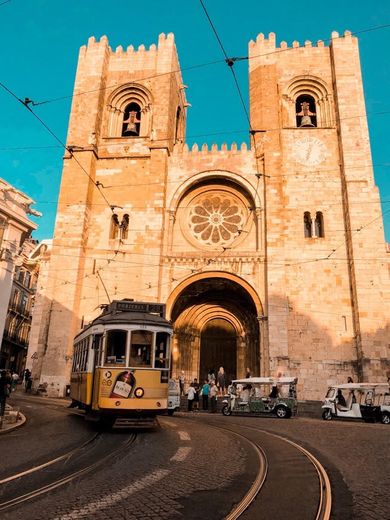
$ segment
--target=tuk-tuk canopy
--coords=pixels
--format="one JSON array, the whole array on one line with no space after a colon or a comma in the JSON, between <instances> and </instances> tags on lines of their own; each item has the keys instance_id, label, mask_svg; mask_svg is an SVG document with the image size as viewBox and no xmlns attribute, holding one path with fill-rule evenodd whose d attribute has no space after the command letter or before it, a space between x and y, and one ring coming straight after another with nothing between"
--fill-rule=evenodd
<instances>
[{"instance_id":1,"label":"tuk-tuk canopy","mask_svg":"<svg viewBox=\"0 0 390 520\"><path fill-rule=\"evenodd\" d=\"M389 385L386 381L381 383L348 383L336 385L330 385L329 388L342 389L357 390L362 389L360 390L365 390L381 388L389 389Z\"/></svg>"},{"instance_id":2,"label":"tuk-tuk canopy","mask_svg":"<svg viewBox=\"0 0 390 520\"><path fill-rule=\"evenodd\" d=\"M249 377L251 378L246 378L234 380L233 379L232 383L239 384L264 384L279 385L292 384L296 384L298 380L297 378L289 377L280 377L276 378L272 377Z\"/></svg>"}]
</instances>

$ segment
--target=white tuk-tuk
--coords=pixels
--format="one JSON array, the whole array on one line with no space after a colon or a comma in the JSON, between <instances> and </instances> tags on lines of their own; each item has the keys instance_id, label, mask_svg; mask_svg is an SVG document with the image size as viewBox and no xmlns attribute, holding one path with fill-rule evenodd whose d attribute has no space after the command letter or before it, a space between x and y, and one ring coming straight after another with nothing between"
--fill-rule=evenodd
<instances>
[{"instance_id":1,"label":"white tuk-tuk","mask_svg":"<svg viewBox=\"0 0 390 520\"><path fill-rule=\"evenodd\" d=\"M172 416L173 415L175 411L179 411L180 407L180 390L179 385L174 379L170 379L168 382L168 415Z\"/></svg>"},{"instance_id":2,"label":"white tuk-tuk","mask_svg":"<svg viewBox=\"0 0 390 520\"><path fill-rule=\"evenodd\" d=\"M329 387L324 401L322 407L323 411L322 416L324 420L330 420L333 418L362 419L366 422L377 422L381 421L384 424L390 424L390 395L389 384L385 383L348 383Z\"/></svg>"},{"instance_id":3,"label":"white tuk-tuk","mask_svg":"<svg viewBox=\"0 0 390 520\"><path fill-rule=\"evenodd\" d=\"M261 416L272 414L280 418L288 418L297 413L297 401L296 392L297 378L287 377L281 377L277 378L269 377L252 377L248 378L234 380L229 387L229 397L223 401L222 411L223 415L229 416L233 414Z\"/></svg>"}]
</instances>

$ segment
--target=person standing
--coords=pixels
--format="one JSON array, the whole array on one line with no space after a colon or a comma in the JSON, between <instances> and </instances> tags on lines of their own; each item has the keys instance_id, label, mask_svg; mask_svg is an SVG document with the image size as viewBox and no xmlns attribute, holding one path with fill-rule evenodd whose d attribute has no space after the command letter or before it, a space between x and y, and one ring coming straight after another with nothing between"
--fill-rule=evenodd
<instances>
[{"instance_id":1,"label":"person standing","mask_svg":"<svg viewBox=\"0 0 390 520\"><path fill-rule=\"evenodd\" d=\"M246 378L250 378L251 376L251 372L249 367L247 367L246 370Z\"/></svg>"},{"instance_id":2,"label":"person standing","mask_svg":"<svg viewBox=\"0 0 390 520\"><path fill-rule=\"evenodd\" d=\"M194 399L195 397L195 388L191 385L187 391L187 392L188 412L192 412Z\"/></svg>"},{"instance_id":3,"label":"person standing","mask_svg":"<svg viewBox=\"0 0 390 520\"><path fill-rule=\"evenodd\" d=\"M26 393L29 392L31 393L32 387L32 383L33 381L31 372L30 372L28 377L25 382L25 391Z\"/></svg>"},{"instance_id":4,"label":"person standing","mask_svg":"<svg viewBox=\"0 0 390 520\"><path fill-rule=\"evenodd\" d=\"M214 384L216 380L215 375L215 370L211 368L208 373L208 383L214 382Z\"/></svg>"},{"instance_id":5,"label":"person standing","mask_svg":"<svg viewBox=\"0 0 390 520\"><path fill-rule=\"evenodd\" d=\"M184 370L182 370L179 376L179 382L180 392L180 396L185 395L185 377Z\"/></svg>"},{"instance_id":6,"label":"person standing","mask_svg":"<svg viewBox=\"0 0 390 520\"><path fill-rule=\"evenodd\" d=\"M217 409L217 403L218 389L214 382L211 382L210 385L209 395L210 399L210 413L216 413Z\"/></svg>"},{"instance_id":7,"label":"person standing","mask_svg":"<svg viewBox=\"0 0 390 520\"><path fill-rule=\"evenodd\" d=\"M19 378L19 376L14 370L12 373L11 380L12 378L11 389L13 391L17 390L16 389Z\"/></svg>"},{"instance_id":8,"label":"person standing","mask_svg":"<svg viewBox=\"0 0 390 520\"><path fill-rule=\"evenodd\" d=\"M209 392L210 387L208 382L209 381L205 380L201 390L202 398L202 409L204 410L208 410Z\"/></svg>"},{"instance_id":9,"label":"person standing","mask_svg":"<svg viewBox=\"0 0 390 520\"><path fill-rule=\"evenodd\" d=\"M224 395L224 394L226 391L226 378L224 370L225 369L221 366L219 369L217 376L217 382L219 389L220 395Z\"/></svg>"},{"instance_id":10,"label":"person standing","mask_svg":"<svg viewBox=\"0 0 390 520\"><path fill-rule=\"evenodd\" d=\"M2 427L3 419L5 411L6 400L10 393L11 381L11 380L8 375L6 370L1 370L0 373L0 428Z\"/></svg>"},{"instance_id":11,"label":"person standing","mask_svg":"<svg viewBox=\"0 0 390 520\"><path fill-rule=\"evenodd\" d=\"M24 371L23 377L24 381L24 386L26 387L28 379L29 379L31 375L31 372L27 367Z\"/></svg>"},{"instance_id":12,"label":"person standing","mask_svg":"<svg viewBox=\"0 0 390 520\"><path fill-rule=\"evenodd\" d=\"M199 392L200 386L198 382L197 378L194 378L192 385L195 390L194 402L193 403L194 410L199 410Z\"/></svg>"}]
</instances>

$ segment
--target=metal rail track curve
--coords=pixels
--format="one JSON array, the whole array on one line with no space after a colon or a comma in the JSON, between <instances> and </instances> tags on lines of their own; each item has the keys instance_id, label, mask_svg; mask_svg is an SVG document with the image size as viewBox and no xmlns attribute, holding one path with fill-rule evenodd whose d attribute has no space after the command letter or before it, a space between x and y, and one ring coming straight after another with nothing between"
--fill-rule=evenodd
<instances>
[{"instance_id":1,"label":"metal rail track curve","mask_svg":"<svg viewBox=\"0 0 390 520\"><path fill-rule=\"evenodd\" d=\"M58 479L53 482L43 486L25 494L4 502L0 503L0 512L9 509L39 496L45 494L74 480L92 471L104 463L105 461L121 452L125 448L133 444L137 436L137 433L132 433L126 441L119 447L95 462L64 477Z\"/></svg>"},{"instance_id":2,"label":"metal rail track curve","mask_svg":"<svg viewBox=\"0 0 390 520\"><path fill-rule=\"evenodd\" d=\"M12 481L23 477L45 468L49 466L59 462L72 456L79 451L80 451L93 442L102 434L96 433L89 439L80 446L76 447L62 455L39 465L33 467L29 469L10 476L0 480L0 486L7 483Z\"/></svg>"},{"instance_id":3,"label":"metal rail track curve","mask_svg":"<svg viewBox=\"0 0 390 520\"><path fill-rule=\"evenodd\" d=\"M314 520L330 520L332 504L332 497L330 481L325 469L317 458L305 448L285 437L265 430L247 426L240 425L240 429L245 429L265 434L276 438L291 445L304 454L314 467L317 473L319 484L319 500L317 512ZM224 520L235 520L247 510L260 491L266 479L268 470L268 463L266 455L260 445L254 442L243 435L229 428L213 425L214 428L225 430L243 438L254 446L261 454L266 465L265 472L261 465L257 476L250 489L244 497L225 518ZM264 477L259 477L262 472Z\"/></svg>"}]
</instances>

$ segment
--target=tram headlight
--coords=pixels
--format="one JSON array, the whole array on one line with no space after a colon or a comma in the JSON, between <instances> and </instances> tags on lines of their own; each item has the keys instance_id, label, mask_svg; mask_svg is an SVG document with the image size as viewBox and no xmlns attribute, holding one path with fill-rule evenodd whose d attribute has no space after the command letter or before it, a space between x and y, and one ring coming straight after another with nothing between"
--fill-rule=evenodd
<instances>
[{"instance_id":1,"label":"tram headlight","mask_svg":"<svg viewBox=\"0 0 390 520\"><path fill-rule=\"evenodd\" d=\"M139 387L135 389L134 394L136 398L142 398L144 394L144 389L140 387Z\"/></svg>"}]
</instances>

